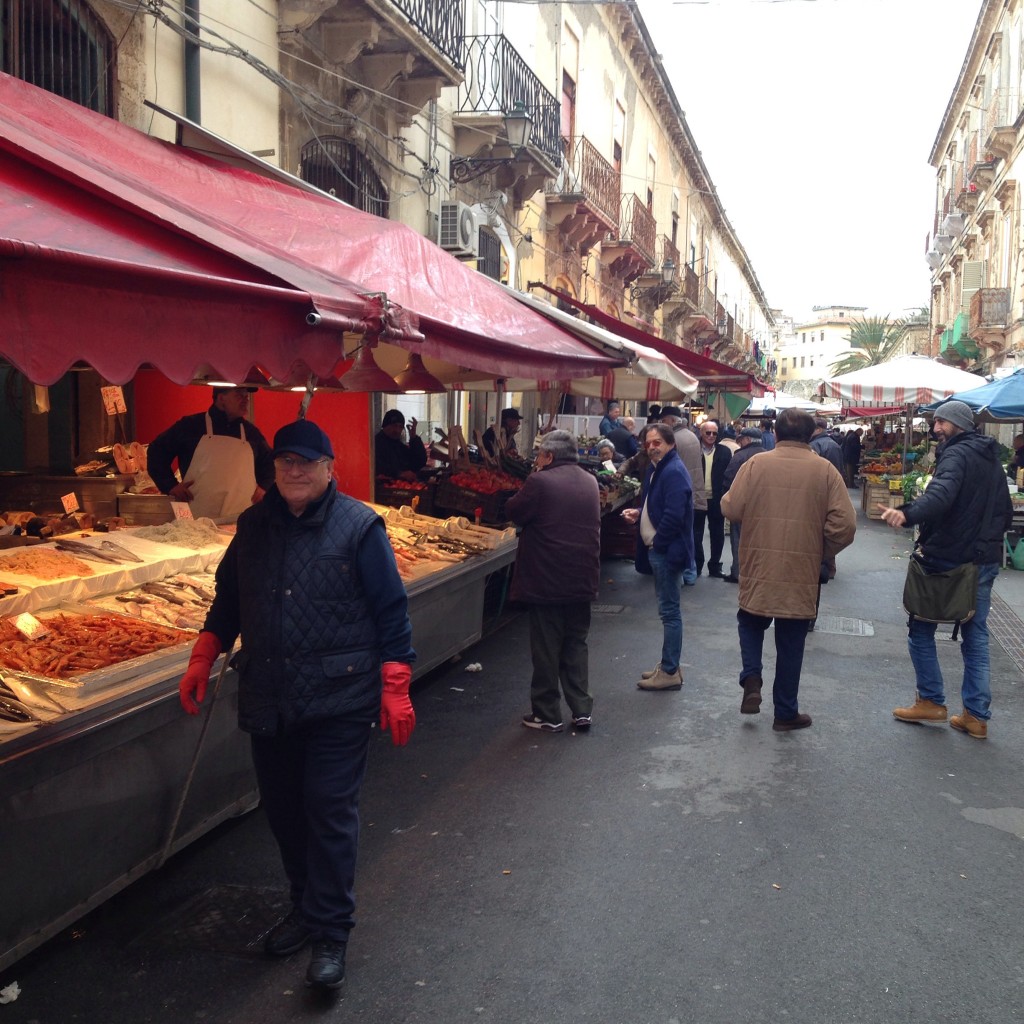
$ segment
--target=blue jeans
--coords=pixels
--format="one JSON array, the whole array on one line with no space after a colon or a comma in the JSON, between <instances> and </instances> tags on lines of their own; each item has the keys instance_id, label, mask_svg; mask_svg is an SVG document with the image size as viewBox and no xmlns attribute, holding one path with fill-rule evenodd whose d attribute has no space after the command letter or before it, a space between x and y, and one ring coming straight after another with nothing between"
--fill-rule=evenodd
<instances>
[{"instance_id":1,"label":"blue jeans","mask_svg":"<svg viewBox=\"0 0 1024 1024\"><path fill-rule=\"evenodd\" d=\"M978 566L978 590L976 612L972 618L961 626L961 652L963 661L962 700L964 707L976 718L986 721L991 717L989 635L987 620L991 604L992 585L999 572L998 564ZM935 644L936 624L914 620L910 624L908 634L908 648L915 671L917 692L921 698L945 705L944 687Z\"/></svg>"},{"instance_id":2,"label":"blue jeans","mask_svg":"<svg viewBox=\"0 0 1024 1024\"><path fill-rule=\"evenodd\" d=\"M773 687L773 697L775 718L790 721L798 715L798 691L809 620L775 618L776 672ZM763 668L763 643L765 631L773 621L771 617L759 616L741 609L737 613L738 632L742 667L740 677L740 685L749 675L761 676Z\"/></svg>"},{"instance_id":3,"label":"blue jeans","mask_svg":"<svg viewBox=\"0 0 1024 1024\"><path fill-rule=\"evenodd\" d=\"M683 635L683 625L680 604L680 589L682 574L681 570L670 568L664 557L652 548L649 551L649 559L654 578L658 610L663 626L663 644L660 664L663 671L668 674L674 674L679 668Z\"/></svg>"}]
</instances>

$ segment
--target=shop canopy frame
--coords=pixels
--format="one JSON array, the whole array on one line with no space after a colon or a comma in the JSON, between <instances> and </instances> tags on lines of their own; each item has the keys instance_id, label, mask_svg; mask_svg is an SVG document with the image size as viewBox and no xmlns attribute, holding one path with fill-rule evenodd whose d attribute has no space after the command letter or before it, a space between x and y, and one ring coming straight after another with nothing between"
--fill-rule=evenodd
<instances>
[{"instance_id":1,"label":"shop canopy frame","mask_svg":"<svg viewBox=\"0 0 1024 1024\"><path fill-rule=\"evenodd\" d=\"M597 324L628 339L658 351L700 382L700 386L716 392L748 393L757 396L763 395L767 385L749 373L684 348L633 325L625 323L596 306L584 302L559 289L538 281L528 282L527 289L539 288L577 309Z\"/></svg>"},{"instance_id":2,"label":"shop canopy frame","mask_svg":"<svg viewBox=\"0 0 1024 1024\"><path fill-rule=\"evenodd\" d=\"M1024 422L1024 367L1019 367L1012 372L972 389L953 393L948 398L966 403L974 412L978 422L1009 423ZM928 406L925 411L931 414L940 403L936 402Z\"/></svg>"},{"instance_id":3,"label":"shop canopy frame","mask_svg":"<svg viewBox=\"0 0 1024 1024\"><path fill-rule=\"evenodd\" d=\"M156 139L5 74L0 74L0 308L4 321L0 354L34 383L52 384L75 365L89 364L111 383L127 383L144 364L182 385L202 373L241 383L257 365L282 382L333 375L359 345L385 343L422 354L429 370L453 377L482 375L591 376L621 364L621 359L599 351L517 302L497 283L469 268L408 227L357 210L337 200Z\"/></svg>"}]
</instances>

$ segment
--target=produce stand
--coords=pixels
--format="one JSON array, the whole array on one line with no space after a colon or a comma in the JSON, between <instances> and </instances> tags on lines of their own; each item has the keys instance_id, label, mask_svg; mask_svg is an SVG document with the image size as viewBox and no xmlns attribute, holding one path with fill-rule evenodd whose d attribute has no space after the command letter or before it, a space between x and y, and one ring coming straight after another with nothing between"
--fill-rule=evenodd
<instances>
[{"instance_id":1,"label":"produce stand","mask_svg":"<svg viewBox=\"0 0 1024 1024\"><path fill-rule=\"evenodd\" d=\"M168 836L188 780L203 720L184 715L178 701L178 684L191 652L194 629L182 642L111 667L41 685L31 673L3 669L6 677L31 682L65 710L55 712L34 708L39 721L18 724L0 719L0 854L8 887L0 920L0 971L14 962L224 820L253 808L258 801L248 736L237 728L237 675L228 668L210 710L211 720L173 839ZM512 565L517 545L514 531L487 530L468 523L431 521L437 542L451 548L448 562L424 560L405 571L418 678L479 639L484 626L484 593L488 579ZM18 592L0 599L1 621L28 612L43 621L60 611L69 615L107 611L117 600L148 586L161 589L171 576L213 570L230 536L199 549L186 549L144 537L145 529L75 536L84 544L99 545L110 538L143 560L121 564L90 563L92 575L48 580L4 574L4 561L23 551L56 550L52 543L0 552L0 578L18 580ZM391 529L406 530L427 519L408 509L379 508ZM458 538L474 538L473 553L462 555ZM220 657L211 672L215 679L223 663ZM150 529L174 531L177 523Z\"/></svg>"}]
</instances>

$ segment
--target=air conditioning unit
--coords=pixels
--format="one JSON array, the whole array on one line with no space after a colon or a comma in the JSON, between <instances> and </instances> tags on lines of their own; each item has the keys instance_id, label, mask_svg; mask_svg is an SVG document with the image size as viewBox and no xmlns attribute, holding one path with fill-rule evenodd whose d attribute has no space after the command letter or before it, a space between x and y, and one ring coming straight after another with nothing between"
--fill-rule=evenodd
<instances>
[{"instance_id":1,"label":"air conditioning unit","mask_svg":"<svg viewBox=\"0 0 1024 1024\"><path fill-rule=\"evenodd\" d=\"M459 257L473 258L477 256L479 251L479 230L476 216L471 207L461 202L454 201L441 203L438 233L438 243L440 247Z\"/></svg>"}]
</instances>

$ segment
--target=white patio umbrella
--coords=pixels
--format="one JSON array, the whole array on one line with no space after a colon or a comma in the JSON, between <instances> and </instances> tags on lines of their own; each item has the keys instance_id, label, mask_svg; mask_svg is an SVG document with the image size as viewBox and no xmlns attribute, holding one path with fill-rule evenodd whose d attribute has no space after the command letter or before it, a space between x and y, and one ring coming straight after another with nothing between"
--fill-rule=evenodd
<instances>
[{"instance_id":1,"label":"white patio umbrella","mask_svg":"<svg viewBox=\"0 0 1024 1024\"><path fill-rule=\"evenodd\" d=\"M929 404L958 392L976 387L983 382L983 378L922 355L907 355L893 360L827 379L823 382L822 391L825 397L841 400L844 406L858 408L889 408Z\"/></svg>"},{"instance_id":2,"label":"white patio umbrella","mask_svg":"<svg viewBox=\"0 0 1024 1024\"><path fill-rule=\"evenodd\" d=\"M868 410L875 409L879 411L901 408L905 410L908 428L904 430L904 464L908 450L911 420L915 407L935 402L961 391L976 387L984 379L923 355L912 354L828 379L822 384L822 393L827 397L840 399L846 409Z\"/></svg>"}]
</instances>

